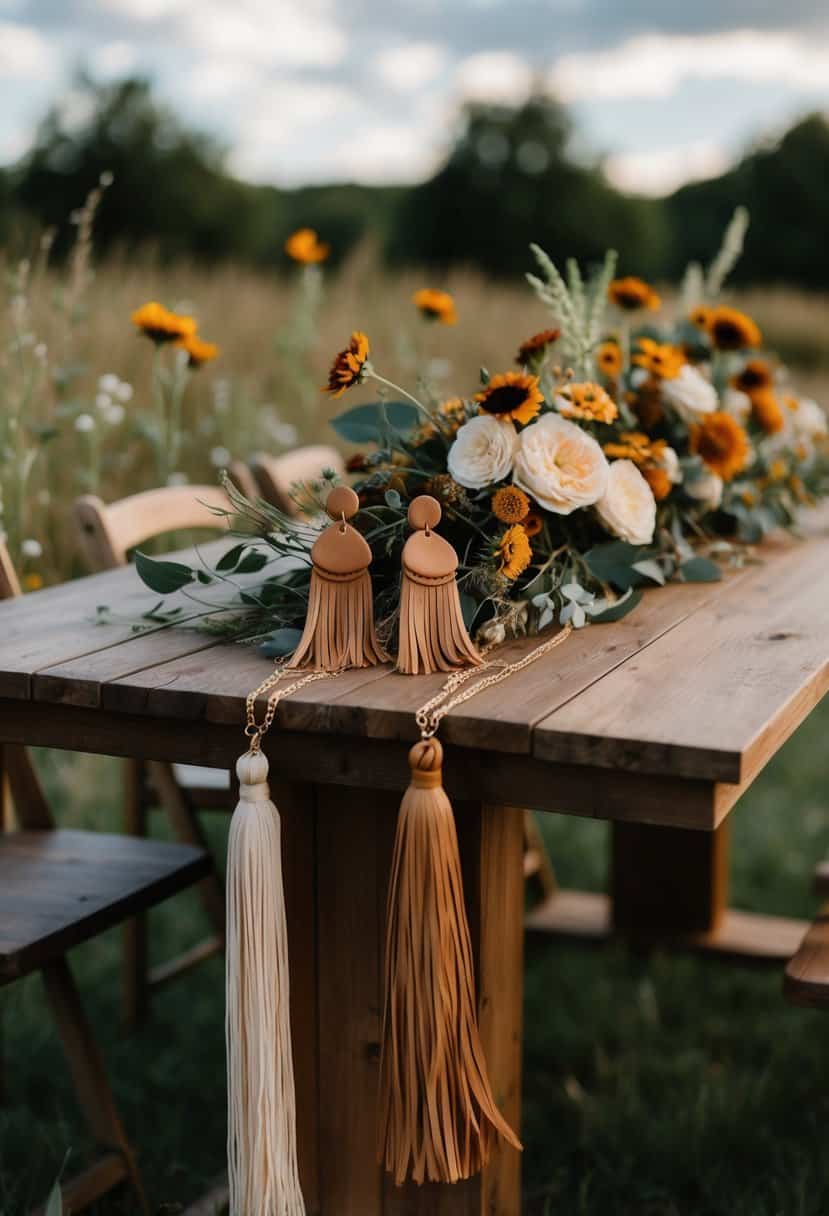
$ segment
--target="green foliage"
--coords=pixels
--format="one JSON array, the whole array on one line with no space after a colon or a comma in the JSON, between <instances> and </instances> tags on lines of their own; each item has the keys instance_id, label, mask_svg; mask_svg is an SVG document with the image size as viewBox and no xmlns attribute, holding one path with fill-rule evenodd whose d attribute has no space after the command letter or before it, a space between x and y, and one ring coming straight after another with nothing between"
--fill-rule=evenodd
<instances>
[{"instance_id":1,"label":"green foliage","mask_svg":"<svg viewBox=\"0 0 829 1216\"><path fill-rule=\"evenodd\" d=\"M405 401L390 401L366 404L354 407L332 419L330 425L341 438L353 443L374 443L384 447L391 431L396 439L412 431L418 422L418 412L415 406Z\"/></svg>"},{"instance_id":2,"label":"green foliage","mask_svg":"<svg viewBox=\"0 0 829 1216\"><path fill-rule=\"evenodd\" d=\"M135 554L135 567L138 574L147 587L159 594L165 595L178 591L193 581L193 572L190 567L174 561L154 559L137 550Z\"/></svg>"}]
</instances>

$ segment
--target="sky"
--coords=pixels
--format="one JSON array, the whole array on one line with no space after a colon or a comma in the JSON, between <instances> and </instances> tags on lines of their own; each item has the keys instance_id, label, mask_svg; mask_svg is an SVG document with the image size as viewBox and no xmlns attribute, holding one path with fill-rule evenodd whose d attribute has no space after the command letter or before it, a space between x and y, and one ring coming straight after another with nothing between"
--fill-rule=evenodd
<instances>
[{"instance_id":1,"label":"sky","mask_svg":"<svg viewBox=\"0 0 829 1216\"><path fill-rule=\"evenodd\" d=\"M665 193L685 181L718 174L756 140L778 134L805 111L829 108L829 6L818 0L591 0L0 0L0 165L23 155L47 106L60 97L69 115L82 120L71 79L81 64L103 81L144 74L187 124L217 136L229 148L229 168L243 178L286 186L327 181L398 183L422 180L437 167L451 144L460 103L470 98L517 102L542 83L572 108L581 154L602 158L609 176L621 189L650 194Z\"/></svg>"}]
</instances>

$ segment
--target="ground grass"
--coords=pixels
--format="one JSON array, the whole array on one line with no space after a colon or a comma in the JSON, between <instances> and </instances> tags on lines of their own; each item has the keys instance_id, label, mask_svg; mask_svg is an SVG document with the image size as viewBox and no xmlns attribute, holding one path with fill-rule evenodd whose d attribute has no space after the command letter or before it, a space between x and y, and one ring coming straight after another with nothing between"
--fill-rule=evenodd
<instances>
[{"instance_id":1,"label":"ground grass","mask_svg":"<svg viewBox=\"0 0 829 1216\"><path fill-rule=\"evenodd\" d=\"M691 958L662 955L643 960L619 948L592 950L543 942L528 947L525 1018L524 1189L526 1216L822 1216L829 1204L829 1169L824 1130L829 1108L829 1019L784 1005L779 971L743 970ZM222 1168L225 1130L222 966L216 959L156 998L151 1025L133 1037L124 1037L118 1027L118 935L112 934L76 951L73 960L89 1012L100 1037L125 1123L137 1145L154 1210L171 1215L199 1195ZM829 854L829 818L824 745L829 717L829 704L815 712L763 773L732 814L734 899L749 909L808 916L815 911L809 878L813 863ZM0 1113L0 1214L19 1216L31 1202L43 1199L68 1150L75 1169L88 1150L37 978L2 993L8 1101ZM62 805L61 822L115 826L105 810L119 773L115 762L43 755L40 763ZM600 889L605 880L607 826L566 816L543 816L543 827L563 884ZM154 946L160 955L190 940L199 929L199 912L189 894L155 914ZM99 1213L132 1212L128 1195L101 1202ZM221 848L227 821L212 818L214 839Z\"/></svg>"}]
</instances>

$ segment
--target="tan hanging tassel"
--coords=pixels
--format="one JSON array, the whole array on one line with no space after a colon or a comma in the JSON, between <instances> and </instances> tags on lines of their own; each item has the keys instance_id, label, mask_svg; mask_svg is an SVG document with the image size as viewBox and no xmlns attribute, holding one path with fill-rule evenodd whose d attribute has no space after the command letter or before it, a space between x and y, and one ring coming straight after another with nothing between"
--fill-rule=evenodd
<instances>
[{"instance_id":1,"label":"tan hanging tassel","mask_svg":"<svg viewBox=\"0 0 829 1216\"><path fill-rule=\"evenodd\" d=\"M433 532L441 517L441 506L432 496L424 495L414 499L409 507L408 519L414 533L405 544L402 555L402 580L397 669L407 674L430 673L481 664L481 656L471 640L464 624L455 576L458 564L457 553L446 540Z\"/></svg>"},{"instance_id":2,"label":"tan hanging tassel","mask_svg":"<svg viewBox=\"0 0 829 1216\"><path fill-rule=\"evenodd\" d=\"M372 584L368 570L372 557L370 548L362 535L345 521L359 510L359 498L349 486L337 486L330 492L325 509L332 519L340 521L325 529L310 551L313 564L308 608L303 635L288 665L329 671L349 667L363 667L389 661L376 636L374 624Z\"/></svg>"},{"instance_id":3,"label":"tan hanging tassel","mask_svg":"<svg viewBox=\"0 0 829 1216\"><path fill-rule=\"evenodd\" d=\"M298 1177L295 1100L291 1041L288 948L281 854L280 819L267 785L268 763L260 748L261 737L271 725L280 698L332 673L315 671L295 678L291 684L270 693L263 721L257 726L255 715L256 698L272 689L286 672L281 667L247 697L247 732L251 749L236 762L241 794L231 822L227 866L226 1029L228 1101L228 1168L231 1216L304 1216L305 1210Z\"/></svg>"},{"instance_id":4,"label":"tan hanging tassel","mask_svg":"<svg viewBox=\"0 0 829 1216\"><path fill-rule=\"evenodd\" d=\"M453 708L531 664L563 642L572 630L570 624L515 663L487 659L488 676L473 668L451 674L441 690L415 714L422 738L408 753L412 779L400 806L388 896L385 965L385 985L378 1138L378 1158L399 1186L410 1176L418 1184L425 1180L452 1183L478 1172L486 1163L498 1136L519 1150L521 1144L498 1110L490 1086L477 1021L477 1004L471 944L465 908L457 837L452 809L442 784L442 746L434 736L443 717Z\"/></svg>"}]
</instances>

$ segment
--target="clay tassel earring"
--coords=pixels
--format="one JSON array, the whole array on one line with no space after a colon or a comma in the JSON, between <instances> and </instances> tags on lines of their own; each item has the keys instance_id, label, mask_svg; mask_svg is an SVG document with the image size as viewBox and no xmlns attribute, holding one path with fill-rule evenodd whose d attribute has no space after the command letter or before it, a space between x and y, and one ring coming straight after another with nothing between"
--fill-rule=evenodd
<instances>
[{"instance_id":1,"label":"clay tassel earring","mask_svg":"<svg viewBox=\"0 0 829 1216\"><path fill-rule=\"evenodd\" d=\"M389 661L375 634L372 587L368 571L372 558L370 547L362 535L347 522L360 509L357 494L349 486L337 486L328 495L326 510L331 519L337 521L325 529L315 542L311 551L312 569L308 609L304 631L288 666L333 671L351 667L363 667Z\"/></svg>"},{"instance_id":2,"label":"clay tassel earring","mask_svg":"<svg viewBox=\"0 0 829 1216\"><path fill-rule=\"evenodd\" d=\"M402 556L402 582L399 637L398 670L407 674L429 673L480 664L482 660L465 627L455 575L458 564L457 553L447 541L433 531L441 519L441 506L435 498L425 495L414 498L409 507L408 520L413 532L404 546Z\"/></svg>"}]
</instances>

